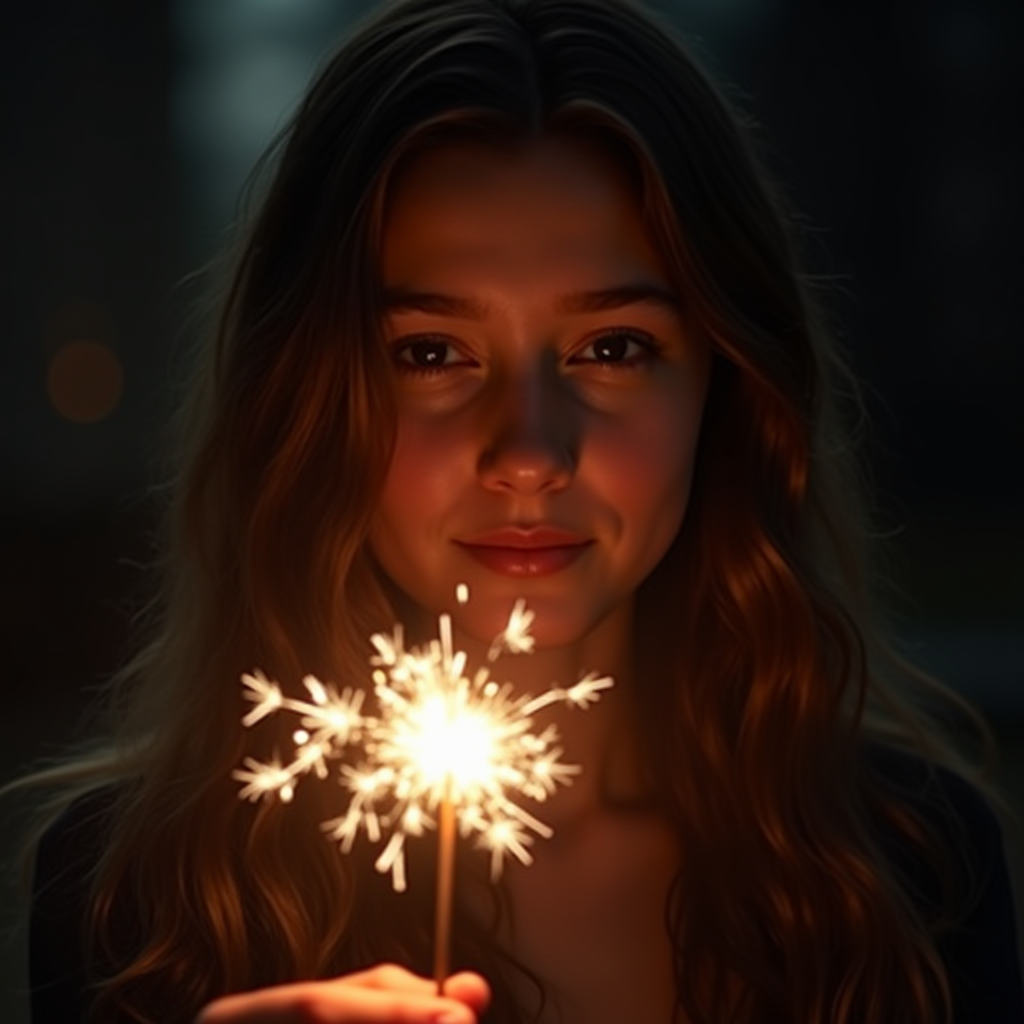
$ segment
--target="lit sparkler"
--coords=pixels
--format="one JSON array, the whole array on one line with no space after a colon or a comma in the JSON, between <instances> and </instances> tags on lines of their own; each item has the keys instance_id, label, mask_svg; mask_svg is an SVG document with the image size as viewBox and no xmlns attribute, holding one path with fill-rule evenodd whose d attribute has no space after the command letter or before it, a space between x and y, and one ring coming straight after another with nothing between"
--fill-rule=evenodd
<instances>
[{"instance_id":1,"label":"lit sparkler","mask_svg":"<svg viewBox=\"0 0 1024 1024\"><path fill-rule=\"evenodd\" d=\"M466 652L454 650L450 615L439 616L439 637L422 648L405 649L402 627L371 637L375 714L363 712L364 691L347 688L341 692L309 675L303 680L310 700L291 698L258 670L242 676L246 698L255 705L241 720L248 727L281 710L298 714L300 727L293 734L295 749L291 762L261 762L249 757L233 776L244 784L239 795L245 799L277 798L289 802L299 778L311 774L323 780L331 774L327 762L340 760L352 746L358 752L341 762L336 778L350 796L345 812L322 827L348 853L361 830L373 844L387 839L375 865L380 872L390 873L395 890L406 888L405 839L438 827L440 847L435 975L440 985L447 974L455 832L474 836L489 853L492 878L498 879L507 853L530 865L533 836L550 837L553 830L522 807L517 796L541 802L580 772L579 766L562 763L557 728L551 724L539 732L533 731L533 714L558 702L585 709L613 684L612 678L591 673L569 687L554 687L536 697L514 695L512 684L496 682L485 665L468 676ZM489 662L503 654L532 652L532 614L521 599L514 604L507 626L489 648ZM469 596L463 584L456 593L461 604Z\"/></svg>"}]
</instances>

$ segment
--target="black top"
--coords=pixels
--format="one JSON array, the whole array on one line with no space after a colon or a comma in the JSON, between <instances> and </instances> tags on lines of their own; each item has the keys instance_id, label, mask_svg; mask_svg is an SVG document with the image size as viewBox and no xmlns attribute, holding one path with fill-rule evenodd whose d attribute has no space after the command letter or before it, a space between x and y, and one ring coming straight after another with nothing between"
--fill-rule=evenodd
<instances>
[{"instance_id":1,"label":"black top","mask_svg":"<svg viewBox=\"0 0 1024 1024\"><path fill-rule=\"evenodd\" d=\"M964 830L981 896L957 929L938 941L953 995L955 1024L1024 1024L1024 1000L1013 899L999 824L989 807L966 782L941 769L932 774L921 761L889 751L872 753L871 764L891 783L907 794L938 830L949 837ZM111 792L93 794L74 803L44 836L37 853L29 942L32 1024L73 1024L83 1021L88 992L82 935L88 874L98 858L109 816ZM881 845L898 870L904 873L922 900L937 900L938 894L899 845L886 843L884 833ZM119 921L117 926L131 930L132 921Z\"/></svg>"}]
</instances>

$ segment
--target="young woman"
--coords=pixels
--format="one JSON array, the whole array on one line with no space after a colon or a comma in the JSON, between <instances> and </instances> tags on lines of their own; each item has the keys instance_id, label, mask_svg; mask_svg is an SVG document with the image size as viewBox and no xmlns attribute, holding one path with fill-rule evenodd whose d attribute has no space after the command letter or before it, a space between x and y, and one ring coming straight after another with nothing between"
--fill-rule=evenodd
<instances>
[{"instance_id":1,"label":"young woman","mask_svg":"<svg viewBox=\"0 0 1024 1024\"><path fill-rule=\"evenodd\" d=\"M63 769L35 779L60 788L36 861L31 950L36 1020L259 1022L829 1022L1012 1021L1024 1015L1012 908L999 826L970 767L919 709L922 695L971 713L891 655L873 617L857 479L834 400L850 388L797 266L791 232L734 115L677 42L649 16L619 0L406 0L381 11L344 45L314 85L282 141L271 183L240 251L217 333L196 374L162 572L166 584L149 644L115 684L110 738ZM460 852L452 976L438 996L431 981L432 842L411 849L409 892L394 894L366 842L343 856L319 828L344 799L337 785L302 784L292 805L243 803L231 774L247 756L268 760L288 739L273 717L245 730L240 674L258 666L297 694L304 674L366 689L371 634L402 620L412 637L429 638L439 612L452 612L457 642L479 661L519 597L535 612L536 654L500 662L501 675L526 692L597 669L618 682L594 709L546 713L584 773L541 808L556 834L493 887L479 851Z\"/></svg>"}]
</instances>

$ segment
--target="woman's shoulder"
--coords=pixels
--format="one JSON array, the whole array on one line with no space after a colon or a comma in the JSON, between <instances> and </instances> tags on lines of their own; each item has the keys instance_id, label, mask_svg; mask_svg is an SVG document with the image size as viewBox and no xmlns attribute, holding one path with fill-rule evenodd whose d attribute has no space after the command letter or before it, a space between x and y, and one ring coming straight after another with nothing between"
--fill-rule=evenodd
<instances>
[{"instance_id":1,"label":"woman's shoulder","mask_svg":"<svg viewBox=\"0 0 1024 1024\"><path fill-rule=\"evenodd\" d=\"M84 896L107 842L119 791L117 787L108 786L90 791L73 799L45 830L38 841L35 855L32 890L33 921L42 913L48 916L65 914L69 906L77 906L79 895Z\"/></svg>"},{"instance_id":2,"label":"woman's shoulder","mask_svg":"<svg viewBox=\"0 0 1024 1024\"><path fill-rule=\"evenodd\" d=\"M42 834L36 849L29 928L29 977L33 1021L77 1021L83 1017L83 995L87 990L90 972L86 964L87 935L86 931L88 894L93 875L106 846L118 793L117 787L105 787L85 794L72 801Z\"/></svg>"},{"instance_id":3,"label":"woman's shoulder","mask_svg":"<svg viewBox=\"0 0 1024 1024\"><path fill-rule=\"evenodd\" d=\"M1024 1022L1024 999L1014 897L1000 821L988 799L977 786L953 770L901 749L875 744L865 749L865 762L869 775L946 846L950 864L963 887L964 898L954 916L945 917L945 881L936 875L934 864L913 847L891 819L878 822L878 841L891 866L898 872L910 896L931 922L953 994L955 1022Z\"/></svg>"},{"instance_id":4,"label":"woman's shoulder","mask_svg":"<svg viewBox=\"0 0 1024 1024\"><path fill-rule=\"evenodd\" d=\"M909 751L875 742L863 748L863 764L871 798L868 804L880 848L896 869L912 879L919 893L931 902L941 902L940 886L927 884L929 871L913 836L921 836L921 825L946 849L957 865L978 886L984 885L986 878L998 864L1005 861L1001 823L990 802L981 789L956 771ZM909 828L907 811L913 820Z\"/></svg>"},{"instance_id":5,"label":"woman's shoulder","mask_svg":"<svg viewBox=\"0 0 1024 1024\"><path fill-rule=\"evenodd\" d=\"M119 786L106 785L77 797L49 824L40 838L36 853L36 868L33 889L35 893L75 876L84 868L89 869L101 853L110 830L119 792Z\"/></svg>"},{"instance_id":6,"label":"woman's shoulder","mask_svg":"<svg viewBox=\"0 0 1024 1024\"><path fill-rule=\"evenodd\" d=\"M919 754L879 742L872 742L863 747L863 762L870 776L889 793L900 798L939 825L960 823L976 836L987 837L1001 834L999 822L990 803L977 786L958 773Z\"/></svg>"}]
</instances>

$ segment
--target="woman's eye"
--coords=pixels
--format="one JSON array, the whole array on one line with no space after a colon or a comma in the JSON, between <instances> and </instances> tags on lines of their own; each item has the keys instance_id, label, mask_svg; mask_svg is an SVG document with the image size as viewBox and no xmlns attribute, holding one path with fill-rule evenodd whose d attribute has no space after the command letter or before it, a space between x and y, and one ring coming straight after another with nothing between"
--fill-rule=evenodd
<instances>
[{"instance_id":1,"label":"woman's eye","mask_svg":"<svg viewBox=\"0 0 1024 1024\"><path fill-rule=\"evenodd\" d=\"M469 365L469 363L451 343L438 338L423 338L410 341L398 346L395 355L396 362L400 368L407 371L429 373L460 365Z\"/></svg>"},{"instance_id":2,"label":"woman's eye","mask_svg":"<svg viewBox=\"0 0 1024 1024\"><path fill-rule=\"evenodd\" d=\"M604 365L632 365L646 360L655 352L656 345L652 337L642 332L631 330L614 330L601 335L583 348L570 361L576 363L594 363Z\"/></svg>"}]
</instances>

